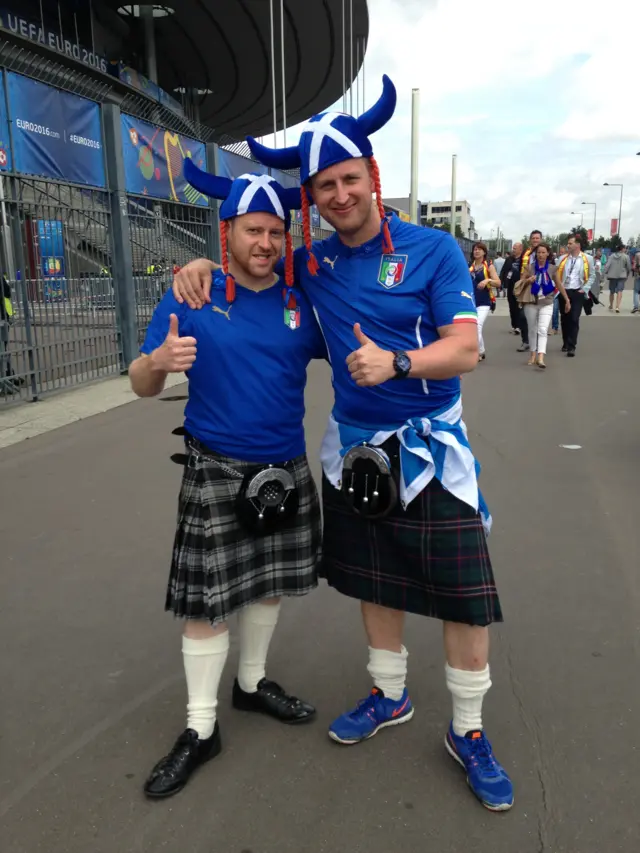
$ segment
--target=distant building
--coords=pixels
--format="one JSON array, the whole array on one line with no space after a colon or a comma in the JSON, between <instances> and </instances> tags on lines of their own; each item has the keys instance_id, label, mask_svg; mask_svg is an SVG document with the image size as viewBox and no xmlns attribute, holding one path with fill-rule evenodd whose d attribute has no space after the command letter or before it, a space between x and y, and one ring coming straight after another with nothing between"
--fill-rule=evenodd
<instances>
[{"instance_id":1,"label":"distant building","mask_svg":"<svg viewBox=\"0 0 640 853\"><path fill-rule=\"evenodd\" d=\"M410 199L408 198L383 198L383 205L386 211L396 213L401 220L409 222L411 221L410 212ZM418 202L418 206L420 207L420 202Z\"/></svg>"},{"instance_id":2,"label":"distant building","mask_svg":"<svg viewBox=\"0 0 640 853\"><path fill-rule=\"evenodd\" d=\"M439 226L443 225L450 226L451 220L451 200L424 203L420 205L420 221L422 225L430 224ZM465 200L456 201L455 223L461 230L464 236L472 240L477 240L478 236L475 226L475 222L472 216L469 202Z\"/></svg>"},{"instance_id":3,"label":"distant building","mask_svg":"<svg viewBox=\"0 0 640 853\"><path fill-rule=\"evenodd\" d=\"M484 239L483 242L485 242L488 248L490 256L493 257L499 252L505 255L511 252L513 244L513 240L504 238L502 236L498 239Z\"/></svg>"}]
</instances>

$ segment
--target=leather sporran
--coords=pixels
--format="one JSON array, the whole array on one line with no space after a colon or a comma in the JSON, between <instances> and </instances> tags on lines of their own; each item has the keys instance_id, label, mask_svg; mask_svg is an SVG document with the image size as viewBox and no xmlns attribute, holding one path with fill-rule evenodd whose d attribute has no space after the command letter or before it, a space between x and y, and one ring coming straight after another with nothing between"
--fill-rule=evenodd
<instances>
[{"instance_id":1,"label":"leather sporran","mask_svg":"<svg viewBox=\"0 0 640 853\"><path fill-rule=\"evenodd\" d=\"M350 507L359 515L371 520L381 519L389 514L396 506L398 499L398 489L387 453L380 448L364 444L352 448L345 454L343 468L341 489Z\"/></svg>"},{"instance_id":2,"label":"leather sporran","mask_svg":"<svg viewBox=\"0 0 640 853\"><path fill-rule=\"evenodd\" d=\"M285 468L270 466L249 472L245 477L236 501L236 513L241 524L254 535L267 535L276 531L291 519L299 510L299 494L292 474Z\"/></svg>"}]
</instances>

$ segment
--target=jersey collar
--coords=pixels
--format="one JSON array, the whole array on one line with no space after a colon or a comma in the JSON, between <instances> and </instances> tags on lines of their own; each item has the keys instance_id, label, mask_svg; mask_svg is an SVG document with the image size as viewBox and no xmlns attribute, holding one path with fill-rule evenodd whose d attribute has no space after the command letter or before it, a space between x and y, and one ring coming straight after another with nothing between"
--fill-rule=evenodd
<instances>
[{"instance_id":1,"label":"jersey collar","mask_svg":"<svg viewBox=\"0 0 640 853\"><path fill-rule=\"evenodd\" d=\"M336 252L339 256L347 258L355 256L368 255L375 253L382 254L382 221L380 227L380 233L368 241L356 247L351 247L347 246L341 241L335 232L330 239L331 243L331 250ZM392 213L387 215L386 220L388 221L391 234L393 238L401 223L400 219Z\"/></svg>"}]
</instances>

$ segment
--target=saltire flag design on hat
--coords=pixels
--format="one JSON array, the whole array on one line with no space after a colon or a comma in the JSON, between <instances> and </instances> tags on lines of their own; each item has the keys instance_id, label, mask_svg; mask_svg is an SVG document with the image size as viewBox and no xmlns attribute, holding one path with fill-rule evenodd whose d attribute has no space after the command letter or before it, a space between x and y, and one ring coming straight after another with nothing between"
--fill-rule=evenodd
<instances>
[{"instance_id":1,"label":"saltire flag design on hat","mask_svg":"<svg viewBox=\"0 0 640 853\"><path fill-rule=\"evenodd\" d=\"M312 250L309 216L309 191L306 186L314 175L332 166L353 158L365 158L370 161L372 178L375 186L376 202L382 223L383 239L383 253L388 254L393 253L394 249L383 205L379 169L374 157L369 136L385 125L394 113L397 99L395 87L389 77L383 75L383 91L376 104L357 118L343 113L327 112L314 116L307 122L297 145L281 149L271 149L259 143L252 137L247 137L247 142L254 157L266 166L281 169L299 168L303 187L301 203L305 244L308 254L308 268L313 275L317 274L318 264Z\"/></svg>"},{"instance_id":2,"label":"saltire flag design on hat","mask_svg":"<svg viewBox=\"0 0 640 853\"><path fill-rule=\"evenodd\" d=\"M263 212L273 214L284 222L286 235L285 268L285 280L287 287L285 295L285 305L295 310L296 302L293 290L293 251L290 229L291 222L290 211L300 209L301 205L301 196L299 188L284 188L270 175L247 173L233 180L220 176L213 175L198 168L190 158L186 158L184 164L184 174L188 183L205 195L222 201L219 211L222 264L226 279L226 296L229 303L235 300L235 282L228 269L228 243L229 220L250 213Z\"/></svg>"}]
</instances>

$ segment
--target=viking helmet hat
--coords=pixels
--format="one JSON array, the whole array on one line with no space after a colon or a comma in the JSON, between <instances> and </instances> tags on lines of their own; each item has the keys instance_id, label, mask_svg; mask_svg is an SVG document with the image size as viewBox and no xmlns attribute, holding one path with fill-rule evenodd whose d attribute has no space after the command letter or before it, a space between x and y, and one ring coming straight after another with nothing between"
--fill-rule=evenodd
<instances>
[{"instance_id":1,"label":"viking helmet hat","mask_svg":"<svg viewBox=\"0 0 640 853\"><path fill-rule=\"evenodd\" d=\"M309 217L309 199L305 186L314 175L334 165L352 158L366 158L370 160L376 191L376 200L383 226L383 244L385 253L393 253L393 246L383 207L379 172L369 136L384 126L391 118L395 110L397 97L395 88L389 77L383 75L383 92L378 101L358 118L339 112L327 112L314 116L307 122L297 145L281 149L271 149L259 143L252 137L247 137L247 142L254 157L266 166L279 169L290 169L299 168L302 183L301 202L305 243L309 256L308 266L311 272L316 273L318 268L317 261L311 251L311 239Z\"/></svg>"},{"instance_id":2,"label":"viking helmet hat","mask_svg":"<svg viewBox=\"0 0 640 853\"><path fill-rule=\"evenodd\" d=\"M213 175L197 167L190 158L186 158L184 164L184 175L188 183L205 195L222 201L219 211L222 258L222 264L226 279L226 294L228 302L233 302L235 298L235 282L228 270L228 250L227 246L229 225L229 220L250 213L263 212L273 214L284 222L286 235L285 280L288 288L293 288L293 252L290 231L291 218L290 211L300 209L301 205L301 196L299 188L284 188L271 176L264 174L244 174L234 180L225 177Z\"/></svg>"}]
</instances>

